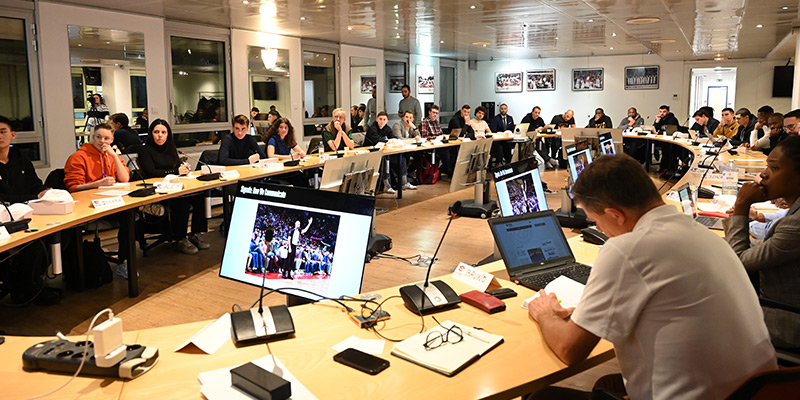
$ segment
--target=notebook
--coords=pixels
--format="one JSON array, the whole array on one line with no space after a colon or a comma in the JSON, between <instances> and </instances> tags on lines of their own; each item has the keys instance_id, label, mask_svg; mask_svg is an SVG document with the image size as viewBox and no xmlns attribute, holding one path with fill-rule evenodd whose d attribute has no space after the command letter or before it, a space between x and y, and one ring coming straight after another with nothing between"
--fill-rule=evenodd
<instances>
[{"instance_id":1,"label":"notebook","mask_svg":"<svg viewBox=\"0 0 800 400\"><path fill-rule=\"evenodd\" d=\"M451 321L445 321L440 325L395 344L391 354L395 356L432 370L447 376L453 376L471 364L504 341L503 336L493 334L464 325L455 323ZM428 338L429 333L436 331L444 335L454 324L461 328L463 340L457 343L450 343L428 350L423 346Z\"/></svg>"},{"instance_id":2,"label":"notebook","mask_svg":"<svg viewBox=\"0 0 800 400\"><path fill-rule=\"evenodd\" d=\"M677 190L682 206L683 212L688 215L694 216L695 221L711 229L724 230L723 223L724 218L705 215L697 215L698 213L696 207L696 198L688 183L682 186Z\"/></svg>"},{"instance_id":3,"label":"notebook","mask_svg":"<svg viewBox=\"0 0 800 400\"><path fill-rule=\"evenodd\" d=\"M577 263L554 212L549 210L539 212L491 219L489 224L497 246L504 261L508 273L511 280L535 290L540 290L552 281L562 275L585 284L592 268L587 265Z\"/></svg>"}]
</instances>

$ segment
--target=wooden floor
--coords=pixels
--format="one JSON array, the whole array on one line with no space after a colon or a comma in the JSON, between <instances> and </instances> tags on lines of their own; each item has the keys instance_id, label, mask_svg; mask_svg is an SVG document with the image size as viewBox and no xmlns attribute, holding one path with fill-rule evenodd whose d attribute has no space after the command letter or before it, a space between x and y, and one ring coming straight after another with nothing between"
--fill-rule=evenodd
<instances>
[{"instance_id":1,"label":"wooden floor","mask_svg":"<svg viewBox=\"0 0 800 400\"><path fill-rule=\"evenodd\" d=\"M11 335L52 335L58 330L71 334L84 334L93 315L103 308L110 307L123 321L124 328L128 330L156 327L217 318L237 304L248 308L258 297L260 289L218 277L219 266L225 241L217 229L220 219L210 220L210 231L205 235L212 247L195 255L183 255L168 243L150 251L148 257L141 258L140 297L127 298L127 282L115 276L113 283L80 293L67 291L66 297L59 305L10 307L6 298L0 304L0 329ZM387 194L378 195L377 207L386 210L377 216L377 231L392 237L394 246L390 254L406 258L418 255L431 257L448 221L447 208L453 201L472 198L472 189L449 193L449 182L441 181L434 185L421 185L417 191L404 191L404 199L398 200ZM457 218L453 222L433 269L432 277L447 274L460 262L474 264L493 253L493 240L486 219ZM378 258L365 265L362 293L424 280L426 269L398 259ZM562 385L590 389L593 382L602 375L620 371L614 359L566 381ZM543 178L553 190L564 186L566 171L546 171ZM105 232L103 246L109 249L117 247L115 232ZM560 206L560 194L547 194L549 208L556 209ZM273 294L266 299L269 304L283 304L283 295ZM568 230L567 237L580 233Z\"/></svg>"}]
</instances>

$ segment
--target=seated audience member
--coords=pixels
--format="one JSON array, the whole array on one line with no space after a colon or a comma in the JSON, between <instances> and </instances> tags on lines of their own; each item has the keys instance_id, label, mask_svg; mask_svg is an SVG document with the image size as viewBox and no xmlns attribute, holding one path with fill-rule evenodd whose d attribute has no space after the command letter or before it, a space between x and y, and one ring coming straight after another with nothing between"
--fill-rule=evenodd
<instances>
[{"instance_id":1,"label":"seated audience member","mask_svg":"<svg viewBox=\"0 0 800 400\"><path fill-rule=\"evenodd\" d=\"M508 131L514 133L515 129L515 124L512 116L508 115L508 106L504 103L499 106L499 114L494 116L491 121L489 127L492 132L501 133ZM514 144L510 141L496 142L492 144L493 157L499 160L501 156L505 163L510 163L512 159Z\"/></svg>"},{"instance_id":2,"label":"seated audience member","mask_svg":"<svg viewBox=\"0 0 800 400\"><path fill-rule=\"evenodd\" d=\"M765 148L769 146L769 133L770 135L769 119L774 113L774 109L770 106L766 105L759 108L757 112L757 121L753 132L751 132L750 141L751 146L755 148Z\"/></svg>"},{"instance_id":3,"label":"seated audience member","mask_svg":"<svg viewBox=\"0 0 800 400\"><path fill-rule=\"evenodd\" d=\"M737 134L730 140L733 145L740 145L746 147L750 146L749 138L751 133L754 129L756 122L754 117L747 108L741 108L736 111L735 117L736 121L739 126Z\"/></svg>"},{"instance_id":4,"label":"seated audience member","mask_svg":"<svg viewBox=\"0 0 800 400\"><path fill-rule=\"evenodd\" d=\"M534 131L541 132L545 126L544 120L540 117L541 109L539 106L534 106L531 112L527 114L522 120L521 123L529 123L528 132Z\"/></svg>"},{"instance_id":5,"label":"seated audience member","mask_svg":"<svg viewBox=\"0 0 800 400\"><path fill-rule=\"evenodd\" d=\"M475 118L471 119L469 123L477 138L485 138L487 134L492 134L487 123L484 119L486 112L486 108L482 106L478 106L475 111Z\"/></svg>"},{"instance_id":6,"label":"seated audience member","mask_svg":"<svg viewBox=\"0 0 800 400\"><path fill-rule=\"evenodd\" d=\"M282 117L280 113L277 110L275 105L270 105L269 110L269 112L273 112L275 113L277 118L281 118ZM324 106L324 108L327 108L327 106Z\"/></svg>"},{"instance_id":7,"label":"seated audience member","mask_svg":"<svg viewBox=\"0 0 800 400\"><path fill-rule=\"evenodd\" d=\"M358 125L358 120L357 122L358 114L358 106L356 105L352 105L350 109L350 125L354 127L354 126Z\"/></svg>"},{"instance_id":8,"label":"seated audience member","mask_svg":"<svg viewBox=\"0 0 800 400\"><path fill-rule=\"evenodd\" d=\"M565 113L554 116L551 121L551 124L556 126L557 129L568 128L572 128L577 127L574 118L574 111L570 109L565 112ZM553 159L555 159L562 168L566 167L566 160L562 157L562 153L561 149L562 145L562 139L559 137L550 138L550 150L549 156Z\"/></svg>"},{"instance_id":9,"label":"seated audience member","mask_svg":"<svg viewBox=\"0 0 800 400\"><path fill-rule=\"evenodd\" d=\"M760 279L760 295L773 300L800 306L800 275L798 271L800 264L800 247L797 242L800 235L800 155L800 137L792 136L777 144L767 159L767 166L760 174L760 183L749 182L742 185L738 192L731 216L724 221L725 238L738 256L747 271L758 272ZM773 224L760 244L751 244L748 226L750 210L753 203L782 198L790 207L784 217ZM797 314L771 308L764 308L764 317L773 342L778 347L800 348L800 318Z\"/></svg>"},{"instance_id":10,"label":"seated audience member","mask_svg":"<svg viewBox=\"0 0 800 400\"><path fill-rule=\"evenodd\" d=\"M600 156L583 170L572 189L575 201L610 239L600 249L577 307L566 309L561 306L555 294L542 291L528 306L529 315L538 323L545 341L559 359L571 366L584 360L602 337L613 344L622 374L600 379L611 386L622 389L623 380L625 393L614 393L634 399L722 399L754 373L776 368L776 356L765 325L760 320L762 312L747 275L733 251L711 231L664 202L650 178L638 162L625 154L613 156ZM574 390L563 388L547 388L532 398L577 398Z\"/></svg>"},{"instance_id":11,"label":"seated audience member","mask_svg":"<svg viewBox=\"0 0 800 400\"><path fill-rule=\"evenodd\" d=\"M441 124L439 120L439 116L440 110L439 106L434 104L429 108L428 117L422 121L421 135L427 139L432 140L442 135ZM452 148L439 148L435 150L435 157L441 161L440 173L452 176L453 169L455 158L451 157Z\"/></svg>"},{"instance_id":12,"label":"seated audience member","mask_svg":"<svg viewBox=\"0 0 800 400\"><path fill-rule=\"evenodd\" d=\"M786 133L791 136L798 136L800 133L800 109L796 109L784 115L783 124L783 128Z\"/></svg>"},{"instance_id":13,"label":"seated audience member","mask_svg":"<svg viewBox=\"0 0 800 400\"><path fill-rule=\"evenodd\" d=\"M272 126L277 119L281 118L280 114L276 111L272 110L267 113L266 119L267 121L266 128L267 130Z\"/></svg>"},{"instance_id":14,"label":"seated audience member","mask_svg":"<svg viewBox=\"0 0 800 400\"><path fill-rule=\"evenodd\" d=\"M346 124L346 113L342 108L337 108L333 110L332 120L324 129L322 137L326 152L342 150L346 147L351 150L355 148L355 144L352 139L352 134Z\"/></svg>"},{"instance_id":15,"label":"seated audience member","mask_svg":"<svg viewBox=\"0 0 800 400\"><path fill-rule=\"evenodd\" d=\"M126 153L131 146L136 146L142 144L137 132L129 128L129 118L123 113L117 113L110 116L109 123L113 129L114 139L111 146L116 146L121 152Z\"/></svg>"},{"instance_id":16,"label":"seated audience member","mask_svg":"<svg viewBox=\"0 0 800 400\"><path fill-rule=\"evenodd\" d=\"M461 129L460 137L466 137L472 140L476 139L475 134L473 129L470 124L470 106L466 104L462 106L462 107L459 113L457 113L449 120L448 127L451 133L453 129Z\"/></svg>"},{"instance_id":17,"label":"seated audience member","mask_svg":"<svg viewBox=\"0 0 800 400\"><path fill-rule=\"evenodd\" d=\"M390 139L395 137L392 130L388 125L388 114L382 111L377 114L376 122L371 125L367 131L364 143L365 146L373 146L379 143L386 143ZM415 190L416 186L412 185L407 179L407 163L403 154L396 154L388 156L392 174L404 190ZM391 193L395 193L390 183L388 175L383 171L382 175L384 186L384 191Z\"/></svg>"},{"instance_id":18,"label":"seated audience member","mask_svg":"<svg viewBox=\"0 0 800 400\"><path fill-rule=\"evenodd\" d=\"M597 108L595 111L595 117L591 118L586 128L613 128L613 123L610 117L605 114L603 108Z\"/></svg>"},{"instance_id":19,"label":"seated audience member","mask_svg":"<svg viewBox=\"0 0 800 400\"><path fill-rule=\"evenodd\" d=\"M147 134L149 130L148 109L145 107L141 114L136 119L135 123L138 127L137 132L141 134Z\"/></svg>"},{"instance_id":20,"label":"seated audience member","mask_svg":"<svg viewBox=\"0 0 800 400\"><path fill-rule=\"evenodd\" d=\"M705 106L698 109L693 115L695 122L690 129L695 130L701 137L706 136L710 136L716 129L720 122L713 118L713 108L711 107Z\"/></svg>"},{"instance_id":21,"label":"seated audience member","mask_svg":"<svg viewBox=\"0 0 800 400\"><path fill-rule=\"evenodd\" d=\"M644 125L644 120L638 112L635 107L630 107L627 112L627 116L621 120L617 128L625 130L631 128L640 127L638 126Z\"/></svg>"},{"instance_id":22,"label":"seated audience member","mask_svg":"<svg viewBox=\"0 0 800 400\"><path fill-rule=\"evenodd\" d=\"M248 134L248 130L250 123L247 117L241 114L234 117L232 126L233 133L227 135L222 139L219 150L218 161L219 165L241 165L252 164L267 156L260 147L255 137Z\"/></svg>"},{"instance_id":23,"label":"seated audience member","mask_svg":"<svg viewBox=\"0 0 800 400\"><path fill-rule=\"evenodd\" d=\"M670 112L670 107L667 105L662 105L659 107L659 111L654 121L654 125L653 126L656 131L661 131L664 126L671 125L678 126L681 124L672 112Z\"/></svg>"},{"instance_id":24,"label":"seated audience member","mask_svg":"<svg viewBox=\"0 0 800 400\"><path fill-rule=\"evenodd\" d=\"M352 126L353 132L366 132L365 124L366 126L366 106L362 102L358 107L357 114L358 112L358 124Z\"/></svg>"},{"instance_id":25,"label":"seated audience member","mask_svg":"<svg viewBox=\"0 0 800 400\"><path fill-rule=\"evenodd\" d=\"M755 207L756 206L751 206L749 216L752 220L749 225L750 234L757 240L763 240L775 222L786 216L791 205L786 203L781 197L777 199L773 199L772 201L780 210L770 213L759 213Z\"/></svg>"},{"instance_id":26,"label":"seated audience member","mask_svg":"<svg viewBox=\"0 0 800 400\"><path fill-rule=\"evenodd\" d=\"M196 254L199 249L207 249L211 246L204 240L203 235L208 229L205 211L205 195L201 193L174 198L168 200L170 213L170 239L176 242L177 247L183 254ZM190 166L186 163L181 162L173 137L170 125L164 119L155 119L151 125L146 144L138 152L138 161L144 178L161 178L171 174L188 175L191 171ZM187 237L187 228L191 211L191 231Z\"/></svg>"},{"instance_id":27,"label":"seated audience member","mask_svg":"<svg viewBox=\"0 0 800 400\"><path fill-rule=\"evenodd\" d=\"M417 128L414 123L414 116L411 110L404 112L401 120L396 122L392 127L392 130L394 137L402 139L415 138L420 138L420 134Z\"/></svg>"},{"instance_id":28,"label":"seated audience member","mask_svg":"<svg viewBox=\"0 0 800 400\"><path fill-rule=\"evenodd\" d=\"M288 119L279 118L266 133L264 140L266 147L266 152L267 158L277 158L281 160L299 159L305 157L305 153L301 148L297 142L294 135L294 128Z\"/></svg>"},{"instance_id":29,"label":"seated audience member","mask_svg":"<svg viewBox=\"0 0 800 400\"><path fill-rule=\"evenodd\" d=\"M252 107L250 113L250 117L251 121L259 120L263 119L262 118L260 114L260 111L258 107Z\"/></svg>"},{"instance_id":30,"label":"seated audience member","mask_svg":"<svg viewBox=\"0 0 800 400\"><path fill-rule=\"evenodd\" d=\"M4 116L0 116L0 193L3 201L10 203L18 203L42 197L48 189L39 178L31 161L20 151L11 147L11 142L16 138L16 133L11 127L11 121Z\"/></svg>"},{"instance_id":31,"label":"seated audience member","mask_svg":"<svg viewBox=\"0 0 800 400\"><path fill-rule=\"evenodd\" d=\"M776 145L788 137L789 137L788 133L783 130L783 114L779 113L773 113L768 119L769 134L764 136L767 140L765 146L760 138L757 142L757 146L751 146L752 148L760 150L767 156Z\"/></svg>"},{"instance_id":32,"label":"seated audience member","mask_svg":"<svg viewBox=\"0 0 800 400\"><path fill-rule=\"evenodd\" d=\"M730 139L737 135L739 130L739 126L734 117L734 110L731 108L724 108L721 113L721 120L716 129L714 130L713 135L717 141L725 138Z\"/></svg>"},{"instance_id":33,"label":"seated audience member","mask_svg":"<svg viewBox=\"0 0 800 400\"><path fill-rule=\"evenodd\" d=\"M542 160L545 167L551 169L558 166L558 160L550 157L547 143L549 143L549 139L546 140L542 138L536 138L536 150L537 160ZM541 109L539 106L534 106L531 112L526 115L522 120L521 123L529 123L527 132L542 132L546 126L544 120L540 117Z\"/></svg>"},{"instance_id":34,"label":"seated audience member","mask_svg":"<svg viewBox=\"0 0 800 400\"><path fill-rule=\"evenodd\" d=\"M67 160L64 168L65 178L64 182L70 192L94 189L98 187L111 185L117 182L128 182L130 178L129 173L120 156L115 153L112 148L113 134L111 126L106 123L95 126L92 136L92 143L84 143L77 152L73 153Z\"/></svg>"}]
</instances>

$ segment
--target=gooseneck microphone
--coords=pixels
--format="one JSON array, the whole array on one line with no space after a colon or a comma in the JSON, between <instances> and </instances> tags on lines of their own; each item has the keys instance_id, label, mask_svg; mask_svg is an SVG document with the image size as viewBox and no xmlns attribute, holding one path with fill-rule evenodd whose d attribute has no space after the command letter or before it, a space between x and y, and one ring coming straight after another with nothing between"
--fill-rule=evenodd
<instances>
[{"instance_id":1,"label":"gooseneck microphone","mask_svg":"<svg viewBox=\"0 0 800 400\"><path fill-rule=\"evenodd\" d=\"M197 177L197 181L209 181L218 180L221 175L219 172L213 172L210 165L202 161L198 158L192 157L187 154L183 152L178 153L183 157L196 161L199 165L206 166L209 172L208 174L203 174Z\"/></svg>"},{"instance_id":2,"label":"gooseneck microphone","mask_svg":"<svg viewBox=\"0 0 800 400\"><path fill-rule=\"evenodd\" d=\"M461 302L460 298L451 287L441 280L437 281L429 282L429 278L431 270L450 225L453 219L458 213L461 207L461 202L457 201L451 207L448 223L438 244L427 270L426 278L423 284L409 285L400 288L400 294L406 307L413 312L420 315L446 309L454 306Z\"/></svg>"},{"instance_id":3,"label":"gooseneck microphone","mask_svg":"<svg viewBox=\"0 0 800 400\"><path fill-rule=\"evenodd\" d=\"M128 193L128 196L133 197L147 197L155 194L156 190L156 187L146 182L142 173L140 175L142 182L139 186L143 186L143 188L132 191ZM121 152L126 156L128 160L132 165L137 167L137 170L141 171L141 169L135 161L133 161L129 154L125 151L125 147L121 147Z\"/></svg>"}]
</instances>

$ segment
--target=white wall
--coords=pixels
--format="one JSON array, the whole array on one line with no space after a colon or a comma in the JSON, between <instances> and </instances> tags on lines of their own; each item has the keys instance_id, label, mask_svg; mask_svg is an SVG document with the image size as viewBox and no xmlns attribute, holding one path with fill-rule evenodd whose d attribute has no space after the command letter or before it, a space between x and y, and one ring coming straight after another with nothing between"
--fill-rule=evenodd
<instances>
[{"instance_id":1,"label":"white wall","mask_svg":"<svg viewBox=\"0 0 800 400\"><path fill-rule=\"evenodd\" d=\"M41 176L45 176L51 168L62 168L67 158L76 150L75 141L69 54L69 46L67 32L67 25L81 25L143 33L145 40L145 64L147 75L148 107L151 119L160 118L168 118L169 109L166 89L167 75L166 54L163 19L110 11L44 2L37 2L37 16L40 48L39 59L42 87L44 126L48 150L50 167L36 172Z\"/></svg>"},{"instance_id":2,"label":"white wall","mask_svg":"<svg viewBox=\"0 0 800 400\"><path fill-rule=\"evenodd\" d=\"M687 62L684 67L684 76L691 77L691 68L737 67L737 80L734 109L745 107L754 113L760 106L769 105L782 114L791 110L791 98L772 98L772 85L775 65L785 65L785 60L757 60L747 60ZM721 110L715 110L715 118L719 119L718 114Z\"/></svg>"},{"instance_id":3,"label":"white wall","mask_svg":"<svg viewBox=\"0 0 800 400\"><path fill-rule=\"evenodd\" d=\"M118 66L105 66L101 68L101 73L103 85L103 91L104 99L112 114L117 113L125 113L133 122L132 113L132 100L130 75L127 64Z\"/></svg>"},{"instance_id":4,"label":"white wall","mask_svg":"<svg viewBox=\"0 0 800 400\"><path fill-rule=\"evenodd\" d=\"M347 108L349 114L349 106L361 104L362 103L366 105L369 99L371 99L371 93L361 93L361 89L360 85L362 76L376 76L376 66L364 66L360 67L350 67L350 104L343 104L343 108Z\"/></svg>"}]
</instances>

